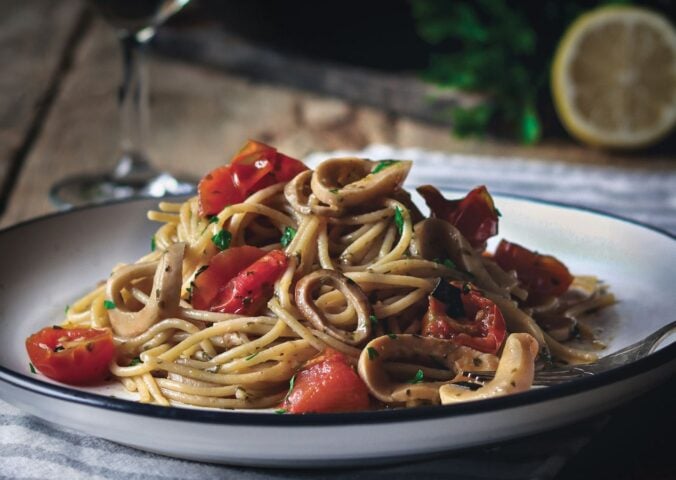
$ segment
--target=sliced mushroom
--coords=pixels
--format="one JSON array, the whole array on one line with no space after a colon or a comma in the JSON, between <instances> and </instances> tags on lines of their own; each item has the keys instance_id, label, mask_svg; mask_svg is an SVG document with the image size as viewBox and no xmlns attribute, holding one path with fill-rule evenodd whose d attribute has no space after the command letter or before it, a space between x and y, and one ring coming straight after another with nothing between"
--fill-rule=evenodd
<instances>
[{"instance_id":1,"label":"sliced mushroom","mask_svg":"<svg viewBox=\"0 0 676 480\"><path fill-rule=\"evenodd\" d=\"M451 260L462 270L471 274L473 283L482 288L503 295L507 295L506 289L494 281L483 263L481 255L474 250L458 229L444 219L430 218L417 223L414 227L414 235L410 248L412 253L428 260L433 260L439 258L447 258Z\"/></svg>"},{"instance_id":2,"label":"sliced mushroom","mask_svg":"<svg viewBox=\"0 0 676 480\"><path fill-rule=\"evenodd\" d=\"M401 382L391 378L383 364L385 361L420 356L428 357L432 356L443 360L452 368L457 368L458 363L462 365L479 365L488 368L495 363L496 356L482 353L467 347L457 345L447 340L408 334L399 334L395 336L386 335L377 338L368 343L362 351L358 363L358 371L373 396L386 403L398 403L416 400L426 400L435 403L439 403L439 387L447 382L429 382L415 383Z\"/></svg>"},{"instance_id":3,"label":"sliced mushroom","mask_svg":"<svg viewBox=\"0 0 676 480\"><path fill-rule=\"evenodd\" d=\"M286 199L294 210L299 213L305 215L315 214L325 216L339 216L342 212L342 208L337 205L321 205L315 197L310 187L310 182L313 172L310 170L305 170L294 177L291 181L287 183L284 189L284 194Z\"/></svg>"},{"instance_id":4,"label":"sliced mushroom","mask_svg":"<svg viewBox=\"0 0 676 480\"><path fill-rule=\"evenodd\" d=\"M159 262L131 265L122 268L109 279L106 286L106 298L114 303L117 307L108 311L110 322L113 330L116 335L127 338L134 337L141 334L160 320L173 316L178 311L182 279L182 263L185 247L185 243L177 243L169 246ZM129 279L147 277L152 273L153 269L155 273L151 292L148 296L148 301L141 310L134 312L126 309L122 300L120 292Z\"/></svg>"},{"instance_id":5,"label":"sliced mushroom","mask_svg":"<svg viewBox=\"0 0 676 480\"><path fill-rule=\"evenodd\" d=\"M304 317L316 328L350 345L358 345L369 337L371 330L370 316L372 312L367 296L355 282L334 270L320 269L305 276L298 281L295 290L295 299L297 307ZM347 332L339 329L330 324L323 313L318 309L312 297L315 290L319 287L327 284L332 285L343 294L348 304L353 307L357 315L357 328L352 332Z\"/></svg>"},{"instance_id":6,"label":"sliced mushroom","mask_svg":"<svg viewBox=\"0 0 676 480\"><path fill-rule=\"evenodd\" d=\"M507 395L527 390L531 387L534 375L534 362L539 349L537 340L527 333L513 333L507 338L502 356L498 365L494 379L474 392L452 384L446 384L438 388L442 404L447 404L481 399Z\"/></svg>"},{"instance_id":7,"label":"sliced mushroom","mask_svg":"<svg viewBox=\"0 0 676 480\"><path fill-rule=\"evenodd\" d=\"M347 208L359 205L364 205L373 200L390 195L402 185L412 165L412 161L397 161L375 173L371 173L378 163L368 160L356 158L334 158L322 162L313 173L311 181L312 192L321 201L329 205L334 205Z\"/></svg>"}]
</instances>

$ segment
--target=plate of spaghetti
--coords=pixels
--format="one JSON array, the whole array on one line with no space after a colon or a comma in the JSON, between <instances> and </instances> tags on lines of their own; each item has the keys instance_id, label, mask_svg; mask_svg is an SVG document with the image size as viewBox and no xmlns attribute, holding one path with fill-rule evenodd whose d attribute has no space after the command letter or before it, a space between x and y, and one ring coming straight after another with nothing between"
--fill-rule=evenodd
<instances>
[{"instance_id":1,"label":"plate of spaghetti","mask_svg":"<svg viewBox=\"0 0 676 480\"><path fill-rule=\"evenodd\" d=\"M492 196L484 185L467 192L441 192L431 185L403 186L414 163L400 159L328 158L313 169L265 144L250 140L231 162L204 175L195 197L158 202L146 199L83 209L30 221L0 232L0 244L6 259L1 277L0 370L3 397L34 415L128 445L177 457L247 465L294 466L382 462L488 443L565 424L602 411L653 386L676 370L675 345L669 345L638 361L596 375L549 387L533 386L534 372L559 364L589 363L637 340L671 320L670 299L656 294L661 285L674 285L676 276L665 260L676 258L676 243L668 234L603 214L520 198ZM492 380L476 382L475 372L493 372Z\"/></svg>"}]
</instances>

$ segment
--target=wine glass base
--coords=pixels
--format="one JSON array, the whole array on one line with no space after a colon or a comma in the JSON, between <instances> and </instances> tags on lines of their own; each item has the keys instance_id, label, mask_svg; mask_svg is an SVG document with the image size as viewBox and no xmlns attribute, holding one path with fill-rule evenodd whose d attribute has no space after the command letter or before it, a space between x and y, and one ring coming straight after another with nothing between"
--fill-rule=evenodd
<instances>
[{"instance_id":1,"label":"wine glass base","mask_svg":"<svg viewBox=\"0 0 676 480\"><path fill-rule=\"evenodd\" d=\"M116 179L106 174L92 175L85 175L69 177L56 183L50 190L49 195L50 201L59 209L64 209L91 204L98 204L121 199L151 197L162 197L176 195L189 195L196 191L195 179L180 177L175 177L163 171L143 182L126 182L122 179Z\"/></svg>"}]
</instances>

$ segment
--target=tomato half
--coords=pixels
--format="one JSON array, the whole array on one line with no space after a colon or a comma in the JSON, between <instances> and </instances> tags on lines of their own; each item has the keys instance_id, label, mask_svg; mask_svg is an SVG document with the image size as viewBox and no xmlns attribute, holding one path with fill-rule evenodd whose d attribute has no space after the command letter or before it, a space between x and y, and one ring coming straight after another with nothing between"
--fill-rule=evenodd
<instances>
[{"instance_id":1,"label":"tomato half","mask_svg":"<svg viewBox=\"0 0 676 480\"><path fill-rule=\"evenodd\" d=\"M281 407L290 413L307 413L311 412L320 413L340 412L364 410L369 407L369 399L368 388L350 364L345 355L328 347L323 354L309 361L296 375L291 389Z\"/></svg>"},{"instance_id":2,"label":"tomato half","mask_svg":"<svg viewBox=\"0 0 676 480\"><path fill-rule=\"evenodd\" d=\"M265 255L265 251L256 247L250 246L241 246L239 247L232 247L218 253L211 258L206 269L199 273L194 280L192 288L192 298L191 303L194 308L202 310L209 310L215 299L228 283L232 279L241 271Z\"/></svg>"},{"instance_id":3,"label":"tomato half","mask_svg":"<svg viewBox=\"0 0 676 480\"><path fill-rule=\"evenodd\" d=\"M423 318L422 329L423 335L450 340L457 344L467 346L483 352L495 354L500 348L506 336L506 327L503 315L495 303L482 295L479 291L466 285L460 288L454 285L450 285L450 295L446 296L447 304L430 294L428 311Z\"/></svg>"},{"instance_id":4,"label":"tomato half","mask_svg":"<svg viewBox=\"0 0 676 480\"><path fill-rule=\"evenodd\" d=\"M435 217L445 220L454 225L458 229L474 248L484 247L486 240L498 233L498 220L499 214L490 195L485 186L479 186L469 192L465 198L454 200L447 200L434 186L428 185L416 188L423 197Z\"/></svg>"},{"instance_id":5,"label":"tomato half","mask_svg":"<svg viewBox=\"0 0 676 480\"><path fill-rule=\"evenodd\" d=\"M564 264L551 255L543 255L532 251L518 244L509 242L503 239L498 245L493 258L500 267L505 270L515 270L520 283L529 291L528 304L535 304L550 296L558 296L567 291L574 278Z\"/></svg>"},{"instance_id":6,"label":"tomato half","mask_svg":"<svg viewBox=\"0 0 676 480\"><path fill-rule=\"evenodd\" d=\"M210 307L211 311L226 313L234 313L246 315L256 315L272 296L274 292L274 284L286 270L288 262L286 255L282 250L272 250L242 270L226 284L213 301Z\"/></svg>"},{"instance_id":7,"label":"tomato half","mask_svg":"<svg viewBox=\"0 0 676 480\"><path fill-rule=\"evenodd\" d=\"M263 307L272 296L274 283L279 279L286 269L288 263L285 253L281 250L275 250L268 252L253 246L242 246L229 248L212 257L206 269L197 275L192 285L192 306L198 309L226 313L236 313L246 315L254 315Z\"/></svg>"},{"instance_id":8,"label":"tomato half","mask_svg":"<svg viewBox=\"0 0 676 480\"><path fill-rule=\"evenodd\" d=\"M47 377L63 383L78 385L99 383L109 375L109 365L115 355L115 347L110 329L103 329L46 327L26 339L26 348L32 364Z\"/></svg>"},{"instance_id":9,"label":"tomato half","mask_svg":"<svg viewBox=\"0 0 676 480\"><path fill-rule=\"evenodd\" d=\"M229 165L219 167L209 173L200 181L198 188L200 215L216 215L226 206L242 202L252 194L260 190L276 183L289 181L299 173L307 168L302 162L278 152L275 148L257 141L249 140L245 146L235 155Z\"/></svg>"}]
</instances>

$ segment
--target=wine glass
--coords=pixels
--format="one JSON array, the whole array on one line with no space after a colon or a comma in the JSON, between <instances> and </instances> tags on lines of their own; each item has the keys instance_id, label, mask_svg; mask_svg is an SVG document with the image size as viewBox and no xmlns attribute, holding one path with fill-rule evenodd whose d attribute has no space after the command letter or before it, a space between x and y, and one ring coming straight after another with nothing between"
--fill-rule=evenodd
<instances>
[{"instance_id":1,"label":"wine glass","mask_svg":"<svg viewBox=\"0 0 676 480\"><path fill-rule=\"evenodd\" d=\"M195 191L194 179L180 178L154 168L149 160L144 147L144 141L147 135L148 113L147 79L143 62L143 48L153 36L158 26L188 3L189 0L88 0L116 31L122 48L123 78L118 97L120 116L120 156L113 170L105 173L67 177L53 185L49 193L51 201L60 209L90 203L101 203L109 200L140 196L160 197L167 195L189 194Z\"/></svg>"}]
</instances>

